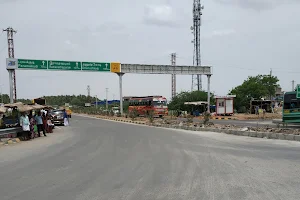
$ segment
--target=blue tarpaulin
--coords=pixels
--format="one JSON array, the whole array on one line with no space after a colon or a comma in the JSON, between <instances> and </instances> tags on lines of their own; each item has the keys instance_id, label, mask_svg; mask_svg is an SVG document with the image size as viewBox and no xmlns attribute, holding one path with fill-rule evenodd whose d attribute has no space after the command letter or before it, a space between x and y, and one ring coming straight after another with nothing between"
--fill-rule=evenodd
<instances>
[{"instance_id":1,"label":"blue tarpaulin","mask_svg":"<svg viewBox=\"0 0 300 200\"><path fill-rule=\"evenodd\" d=\"M119 104L120 102L120 100L109 100L108 103L109 105L114 104ZM97 103L97 105L102 105L106 105L106 101L97 101L99 102L94 102L93 101L92 105L96 105L96 104Z\"/></svg>"}]
</instances>

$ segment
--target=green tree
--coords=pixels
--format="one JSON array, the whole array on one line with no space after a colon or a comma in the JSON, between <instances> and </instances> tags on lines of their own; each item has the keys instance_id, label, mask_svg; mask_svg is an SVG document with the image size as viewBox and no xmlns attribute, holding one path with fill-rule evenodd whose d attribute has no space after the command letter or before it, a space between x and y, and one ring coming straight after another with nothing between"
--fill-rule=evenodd
<instances>
[{"instance_id":1,"label":"green tree","mask_svg":"<svg viewBox=\"0 0 300 200\"><path fill-rule=\"evenodd\" d=\"M185 91L176 95L171 101L168 105L168 109L171 110L182 110L191 111L192 109L192 107L188 105L184 105L185 102L206 101L205 102L207 101L207 92L201 91L195 91L189 92ZM213 96L215 95L211 94L211 104L214 104L215 100Z\"/></svg>"},{"instance_id":2,"label":"green tree","mask_svg":"<svg viewBox=\"0 0 300 200\"><path fill-rule=\"evenodd\" d=\"M234 103L234 108L238 110L238 112L241 112L250 108L250 103L251 99L254 99L269 98L274 95L275 95L276 88L279 86L278 81L279 81L277 77L276 76L264 75L259 75L255 76L250 76L240 85L232 89L232 90L228 93L232 95L236 95L236 97Z\"/></svg>"},{"instance_id":3,"label":"green tree","mask_svg":"<svg viewBox=\"0 0 300 200\"><path fill-rule=\"evenodd\" d=\"M83 102L79 100L81 99L75 98L73 98L70 102L71 105L79 106L83 106L85 105L81 103Z\"/></svg>"},{"instance_id":4,"label":"green tree","mask_svg":"<svg viewBox=\"0 0 300 200\"><path fill-rule=\"evenodd\" d=\"M4 102L2 103L6 104L11 102L10 101L9 95L5 94L1 94L0 97L0 103Z\"/></svg>"}]
</instances>

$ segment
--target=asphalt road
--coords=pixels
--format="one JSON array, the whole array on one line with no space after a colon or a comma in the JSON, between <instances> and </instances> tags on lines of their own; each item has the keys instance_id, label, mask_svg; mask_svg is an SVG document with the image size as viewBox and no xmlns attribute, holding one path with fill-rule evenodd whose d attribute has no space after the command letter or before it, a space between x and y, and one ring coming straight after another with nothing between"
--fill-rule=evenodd
<instances>
[{"instance_id":1,"label":"asphalt road","mask_svg":"<svg viewBox=\"0 0 300 200\"><path fill-rule=\"evenodd\" d=\"M100 200L104 199L111 200L117 199L136 200L172 199L235 200L251 199L256 200L295 200L300 198L300 142L261 139L235 136L217 133L203 133L148 127L74 116L71 120L71 126L54 130L57 132L45 138L39 138L33 141L20 143L15 145L0 147L0 200Z\"/></svg>"}]
</instances>

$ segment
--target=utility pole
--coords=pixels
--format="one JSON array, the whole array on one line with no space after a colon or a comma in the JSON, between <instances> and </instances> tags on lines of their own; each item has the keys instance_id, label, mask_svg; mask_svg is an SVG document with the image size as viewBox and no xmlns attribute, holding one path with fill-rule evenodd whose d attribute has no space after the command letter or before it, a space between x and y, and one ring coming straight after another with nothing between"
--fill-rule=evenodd
<instances>
[{"instance_id":1,"label":"utility pole","mask_svg":"<svg viewBox=\"0 0 300 200\"><path fill-rule=\"evenodd\" d=\"M96 98L96 102L95 100L96 106L96 110L98 106L97 103L98 105L97 95L95 96Z\"/></svg>"},{"instance_id":2,"label":"utility pole","mask_svg":"<svg viewBox=\"0 0 300 200\"><path fill-rule=\"evenodd\" d=\"M16 71L13 69L9 69L8 71L9 75L10 87L10 103L16 102L17 98L16 80ZM2 30L7 32L8 48L8 57L10 58L14 58L14 44L13 37L14 33L16 33L18 32L11 27L6 28L8 29L4 29Z\"/></svg>"},{"instance_id":3,"label":"utility pole","mask_svg":"<svg viewBox=\"0 0 300 200\"><path fill-rule=\"evenodd\" d=\"M201 0L194 0L193 3L193 25L191 28L194 38L192 41L193 45L194 44L193 63L194 66L198 66L201 67L201 53L200 49L201 37L200 39L201 33L200 29L201 25L201 21L202 11L204 8L205 7L201 5ZM194 89L195 86L199 92L200 91L202 90L202 76L198 74L199 75L192 75L192 92Z\"/></svg>"},{"instance_id":4,"label":"utility pole","mask_svg":"<svg viewBox=\"0 0 300 200\"><path fill-rule=\"evenodd\" d=\"M171 80L172 86L171 85L172 89L172 100L176 95L176 74L172 74L171 76L172 76ZM171 56L171 65L175 67L176 63L176 53L172 53Z\"/></svg>"},{"instance_id":5,"label":"utility pole","mask_svg":"<svg viewBox=\"0 0 300 200\"><path fill-rule=\"evenodd\" d=\"M0 86L1 91L0 89L1 92L0 96L1 94L1 102L3 105L3 96L2 85L0 85Z\"/></svg>"},{"instance_id":6,"label":"utility pole","mask_svg":"<svg viewBox=\"0 0 300 200\"><path fill-rule=\"evenodd\" d=\"M106 109L108 112L108 88L106 88Z\"/></svg>"},{"instance_id":7,"label":"utility pole","mask_svg":"<svg viewBox=\"0 0 300 200\"><path fill-rule=\"evenodd\" d=\"M87 87L87 96L90 97L90 91L91 89L89 84Z\"/></svg>"},{"instance_id":8,"label":"utility pole","mask_svg":"<svg viewBox=\"0 0 300 200\"><path fill-rule=\"evenodd\" d=\"M295 89L295 82L296 81L292 80L292 91L296 90Z\"/></svg>"}]
</instances>

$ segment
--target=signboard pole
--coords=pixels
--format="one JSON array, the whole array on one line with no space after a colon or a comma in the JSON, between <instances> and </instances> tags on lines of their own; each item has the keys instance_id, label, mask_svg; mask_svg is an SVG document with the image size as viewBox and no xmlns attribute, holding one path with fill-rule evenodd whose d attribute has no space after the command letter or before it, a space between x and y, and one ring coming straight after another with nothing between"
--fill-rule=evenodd
<instances>
[{"instance_id":1,"label":"signboard pole","mask_svg":"<svg viewBox=\"0 0 300 200\"><path fill-rule=\"evenodd\" d=\"M211 75L207 75L207 82L208 80L207 89L207 103L208 101L207 108L208 106L207 110L209 114L210 112L210 81Z\"/></svg>"},{"instance_id":2,"label":"signboard pole","mask_svg":"<svg viewBox=\"0 0 300 200\"><path fill-rule=\"evenodd\" d=\"M121 117L123 114L123 102L122 87L122 75L123 77L124 73L117 73L119 77L119 85L120 99L120 109Z\"/></svg>"},{"instance_id":3,"label":"signboard pole","mask_svg":"<svg viewBox=\"0 0 300 200\"><path fill-rule=\"evenodd\" d=\"M299 99L300 99L300 84L297 85L296 94L296 98Z\"/></svg>"},{"instance_id":4,"label":"signboard pole","mask_svg":"<svg viewBox=\"0 0 300 200\"><path fill-rule=\"evenodd\" d=\"M14 92L13 81L13 74L14 70L9 69L8 71L9 77L9 83L10 97L10 102L11 104L14 103L14 99L13 96Z\"/></svg>"}]
</instances>

